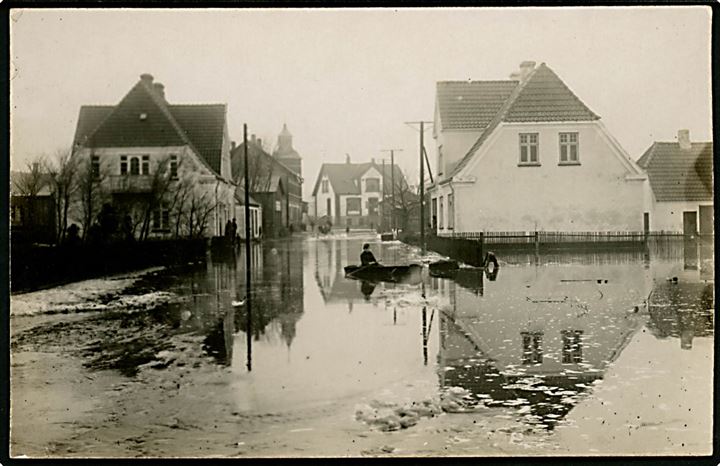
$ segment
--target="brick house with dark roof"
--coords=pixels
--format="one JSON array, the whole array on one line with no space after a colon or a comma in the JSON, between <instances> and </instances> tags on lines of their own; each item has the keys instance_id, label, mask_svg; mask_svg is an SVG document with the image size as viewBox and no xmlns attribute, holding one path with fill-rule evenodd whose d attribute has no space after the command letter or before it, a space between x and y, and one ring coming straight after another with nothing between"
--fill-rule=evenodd
<instances>
[{"instance_id":1,"label":"brick house with dark roof","mask_svg":"<svg viewBox=\"0 0 720 466\"><path fill-rule=\"evenodd\" d=\"M644 227L645 231L683 233L690 236L698 234L709 235L714 234L713 205L713 142L691 142L689 130L679 130L677 142L654 142L638 160L638 165L644 169L648 178L645 188Z\"/></svg>"},{"instance_id":2,"label":"brick house with dark roof","mask_svg":"<svg viewBox=\"0 0 720 466\"><path fill-rule=\"evenodd\" d=\"M363 163L351 163L349 155L344 163L324 163L321 167L312 193L314 210L311 214L318 218L327 217L336 228L347 228L374 229L380 227L381 219L380 205L384 194L389 195L391 188L392 171L394 168L394 180L397 186L406 184L403 173L396 164L392 169L390 164L378 164L374 161Z\"/></svg>"},{"instance_id":3,"label":"brick house with dark roof","mask_svg":"<svg viewBox=\"0 0 720 466\"><path fill-rule=\"evenodd\" d=\"M250 192L263 208L262 226L263 236L268 237L279 237L293 230L301 230L302 214L302 179L298 173L264 150L261 140L257 139L252 135L248 145L248 150L250 186ZM231 153L232 175L234 180L240 185L244 186L244 143L235 146L233 142Z\"/></svg>"},{"instance_id":4,"label":"brick house with dark roof","mask_svg":"<svg viewBox=\"0 0 720 466\"><path fill-rule=\"evenodd\" d=\"M153 81L153 75L143 74L140 79L116 105L81 106L74 139L75 157L91 158L98 171L102 173L102 186L109 199L137 221L138 212L133 208L153 190L153 180L160 170L168 170L171 177L178 180L171 184L166 197L171 198L181 181L193 186L193 195L213 210L206 231L207 235L221 235L228 220L237 216L242 209L235 194L236 186L232 180L230 161L230 143L228 135L225 104L171 104L166 99L164 85ZM152 215L150 236L165 236L175 231L174 224L186 218L180 210L171 213L170 200L163 200Z\"/></svg>"},{"instance_id":5,"label":"brick house with dark roof","mask_svg":"<svg viewBox=\"0 0 720 466\"><path fill-rule=\"evenodd\" d=\"M484 231L640 231L642 227L642 183L646 176L601 123L600 117L587 107L547 65L526 61L508 80L496 81L438 82L435 106L434 136L438 153L435 183L427 188L432 203L430 221L438 235Z\"/></svg>"}]
</instances>

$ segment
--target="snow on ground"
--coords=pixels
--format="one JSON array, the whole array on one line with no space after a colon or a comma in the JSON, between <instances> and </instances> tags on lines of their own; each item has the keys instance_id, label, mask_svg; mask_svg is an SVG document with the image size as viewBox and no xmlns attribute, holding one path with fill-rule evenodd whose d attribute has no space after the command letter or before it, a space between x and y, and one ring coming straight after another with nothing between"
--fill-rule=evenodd
<instances>
[{"instance_id":1,"label":"snow on ground","mask_svg":"<svg viewBox=\"0 0 720 466\"><path fill-rule=\"evenodd\" d=\"M116 295L129 288L143 276L163 269L163 267L154 267L131 273L81 281L44 290L11 295L10 316L25 316L29 315L115 309L129 307L151 307L168 301L172 295L165 292L153 292L139 296L119 296L110 299L103 303L101 298Z\"/></svg>"}]
</instances>

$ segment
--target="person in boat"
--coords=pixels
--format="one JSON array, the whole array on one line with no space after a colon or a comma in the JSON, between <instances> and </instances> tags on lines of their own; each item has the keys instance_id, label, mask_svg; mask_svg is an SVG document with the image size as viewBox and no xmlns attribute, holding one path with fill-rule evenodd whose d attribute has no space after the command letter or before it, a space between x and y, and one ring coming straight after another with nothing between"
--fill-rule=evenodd
<instances>
[{"instance_id":1,"label":"person in boat","mask_svg":"<svg viewBox=\"0 0 720 466\"><path fill-rule=\"evenodd\" d=\"M370 250L370 246L367 242L363 246L363 250L360 256L361 264L363 266L379 265L373 254Z\"/></svg>"}]
</instances>

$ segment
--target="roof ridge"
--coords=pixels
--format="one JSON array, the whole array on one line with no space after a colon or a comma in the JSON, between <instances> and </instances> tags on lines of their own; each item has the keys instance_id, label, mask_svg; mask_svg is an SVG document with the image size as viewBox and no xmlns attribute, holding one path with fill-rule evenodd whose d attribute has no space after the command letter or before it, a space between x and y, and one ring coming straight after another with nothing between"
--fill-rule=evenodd
<instances>
[{"instance_id":1,"label":"roof ridge","mask_svg":"<svg viewBox=\"0 0 720 466\"><path fill-rule=\"evenodd\" d=\"M488 136L505 117L512 104L516 101L518 97L527 84L535 74L544 64L543 62L539 67L533 69L524 80L520 82L512 91L502 106L493 118L483 130L480 136L454 168L448 178L452 178L456 174L466 165Z\"/></svg>"},{"instance_id":2,"label":"roof ridge","mask_svg":"<svg viewBox=\"0 0 720 466\"><path fill-rule=\"evenodd\" d=\"M518 83L520 80L505 79L507 80L446 80L436 81L437 84L462 84L485 83Z\"/></svg>"},{"instance_id":3,"label":"roof ridge","mask_svg":"<svg viewBox=\"0 0 720 466\"><path fill-rule=\"evenodd\" d=\"M227 103L177 103L173 104L167 103L165 104L169 107L186 106L198 107L203 106L218 106L227 107Z\"/></svg>"}]
</instances>

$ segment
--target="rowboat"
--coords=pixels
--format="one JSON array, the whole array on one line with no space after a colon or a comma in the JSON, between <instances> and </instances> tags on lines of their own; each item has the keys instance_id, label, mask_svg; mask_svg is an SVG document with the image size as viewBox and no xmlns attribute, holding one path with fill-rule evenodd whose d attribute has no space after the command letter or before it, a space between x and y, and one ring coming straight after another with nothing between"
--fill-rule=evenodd
<instances>
[{"instance_id":1,"label":"rowboat","mask_svg":"<svg viewBox=\"0 0 720 466\"><path fill-rule=\"evenodd\" d=\"M365 266L351 265L344 267L345 274L347 278L351 278L374 281L399 282L411 278L414 274L418 274L422 271L422 266L417 264L388 266L378 265L373 264Z\"/></svg>"},{"instance_id":2,"label":"rowboat","mask_svg":"<svg viewBox=\"0 0 720 466\"><path fill-rule=\"evenodd\" d=\"M431 276L436 277L451 278L456 273L459 268L459 265L457 261L447 260L441 260L429 264L429 272Z\"/></svg>"}]
</instances>

